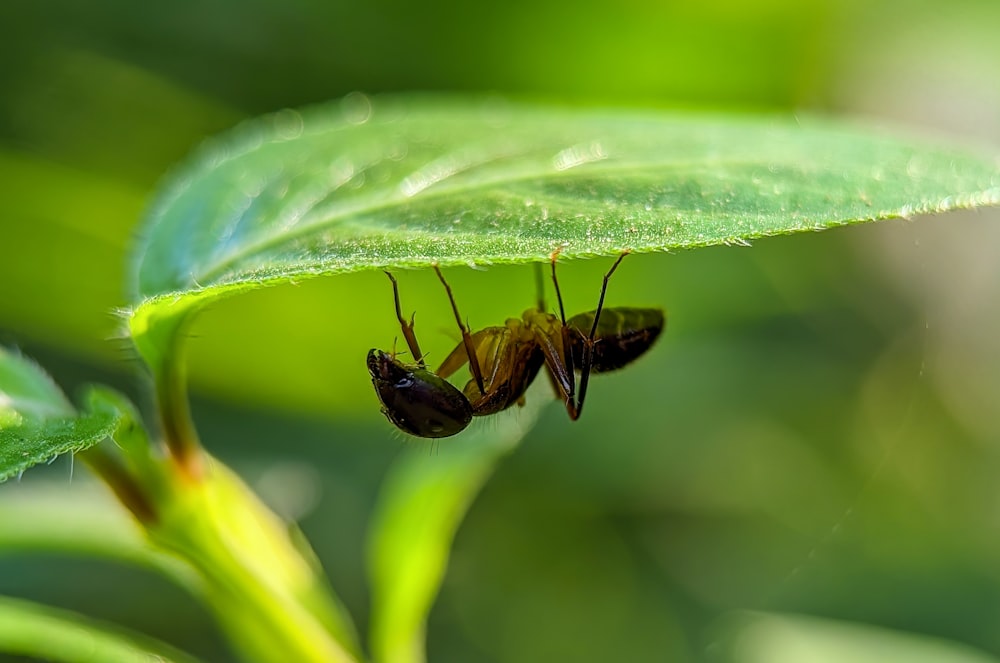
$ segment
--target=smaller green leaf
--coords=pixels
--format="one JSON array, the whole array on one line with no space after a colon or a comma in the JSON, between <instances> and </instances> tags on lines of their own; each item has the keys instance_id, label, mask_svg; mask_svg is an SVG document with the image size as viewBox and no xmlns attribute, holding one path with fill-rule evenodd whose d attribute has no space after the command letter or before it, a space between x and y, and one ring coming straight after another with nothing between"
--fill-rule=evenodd
<instances>
[{"instance_id":1,"label":"smaller green leaf","mask_svg":"<svg viewBox=\"0 0 1000 663\"><path fill-rule=\"evenodd\" d=\"M195 663L196 659L154 639L95 622L80 615L21 600L0 597L0 651L61 663Z\"/></svg>"},{"instance_id":2,"label":"smaller green leaf","mask_svg":"<svg viewBox=\"0 0 1000 663\"><path fill-rule=\"evenodd\" d=\"M88 392L85 412L78 414L60 390L37 364L15 352L0 347L0 482L19 474L34 465L46 462L61 454L77 452L97 444L113 432L120 418L120 414L112 399L93 388Z\"/></svg>"},{"instance_id":3,"label":"smaller green leaf","mask_svg":"<svg viewBox=\"0 0 1000 663\"><path fill-rule=\"evenodd\" d=\"M401 457L384 482L379 505L372 527L368 556L373 598L371 649L374 660L380 663L417 663L425 660L424 647L426 619L446 571L452 541L461 521L475 497L499 461L516 446L534 423L545 399L536 389L529 394L526 406L495 421L480 421L464 433L460 444L443 443L441 449L422 447Z\"/></svg>"}]
</instances>

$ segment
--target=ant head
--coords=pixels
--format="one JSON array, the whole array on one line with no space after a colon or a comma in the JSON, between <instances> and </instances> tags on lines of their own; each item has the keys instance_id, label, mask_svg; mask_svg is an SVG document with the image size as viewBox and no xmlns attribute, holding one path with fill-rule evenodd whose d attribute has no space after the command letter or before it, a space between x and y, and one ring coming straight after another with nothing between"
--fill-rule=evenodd
<instances>
[{"instance_id":1,"label":"ant head","mask_svg":"<svg viewBox=\"0 0 1000 663\"><path fill-rule=\"evenodd\" d=\"M472 408L467 398L453 385L421 366L403 364L392 355L372 348L367 357L367 366L376 392L383 406L382 412L393 424L406 433L423 438L438 438L451 436L465 429L472 419Z\"/></svg>"}]
</instances>

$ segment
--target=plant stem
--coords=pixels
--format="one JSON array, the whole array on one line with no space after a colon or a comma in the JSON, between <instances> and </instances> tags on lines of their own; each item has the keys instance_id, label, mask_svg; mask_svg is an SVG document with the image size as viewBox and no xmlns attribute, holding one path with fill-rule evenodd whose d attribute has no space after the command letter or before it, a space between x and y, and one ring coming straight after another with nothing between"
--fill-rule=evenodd
<instances>
[{"instance_id":1,"label":"plant stem","mask_svg":"<svg viewBox=\"0 0 1000 663\"><path fill-rule=\"evenodd\" d=\"M81 453L84 460L107 484L138 521L152 547L184 562L198 576L203 595L232 643L248 662L261 663L355 663L361 656L351 619L328 589L320 567L304 542L292 537L289 525L271 512L233 472L207 455L194 437L186 437L185 458L156 453L131 404L117 394L101 392L93 396L92 407L113 408L119 416L112 438ZM187 412L186 403L167 400L177 408L163 419L171 421L178 411ZM161 393L184 397L183 390L168 389ZM184 419L178 431L190 426L190 419Z\"/></svg>"},{"instance_id":2,"label":"plant stem","mask_svg":"<svg viewBox=\"0 0 1000 663\"><path fill-rule=\"evenodd\" d=\"M148 493L122 463L119 458L113 457L103 445L96 445L77 454L98 476L102 478L118 499L133 515L143 526L149 526L157 520L155 509Z\"/></svg>"},{"instance_id":3,"label":"plant stem","mask_svg":"<svg viewBox=\"0 0 1000 663\"><path fill-rule=\"evenodd\" d=\"M248 661L263 663L356 663L360 653L353 627L347 616L327 590L323 576L310 556L305 556L288 532L288 526L259 502L250 490L229 469L205 456L203 460L205 471L201 482L179 481L159 524L149 529L150 540L156 545L182 557L195 568L207 583L206 595L230 639Z\"/></svg>"},{"instance_id":4,"label":"plant stem","mask_svg":"<svg viewBox=\"0 0 1000 663\"><path fill-rule=\"evenodd\" d=\"M172 458L184 475L193 480L198 480L203 475L204 466L200 442L192 422L186 391L186 378L182 359L175 355L180 354L179 344L175 344L170 356L156 375L155 387L158 404L158 409L165 442Z\"/></svg>"}]
</instances>

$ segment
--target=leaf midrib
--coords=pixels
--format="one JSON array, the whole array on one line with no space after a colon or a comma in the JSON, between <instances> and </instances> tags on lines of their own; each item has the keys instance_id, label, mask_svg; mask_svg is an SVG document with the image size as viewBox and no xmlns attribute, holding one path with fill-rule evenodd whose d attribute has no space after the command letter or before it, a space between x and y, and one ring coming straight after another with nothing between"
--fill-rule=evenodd
<instances>
[{"instance_id":1,"label":"leaf midrib","mask_svg":"<svg viewBox=\"0 0 1000 663\"><path fill-rule=\"evenodd\" d=\"M399 185L393 186L394 196L380 204L368 204L363 201L347 204L333 214L265 238L231 254L224 260L216 262L211 269L202 272L193 280L199 283L213 283L235 263L273 247L300 238L327 226L331 227L360 212L374 213L397 207L404 203L417 200L426 201L502 185L509 185L544 177L548 179L569 179L576 176L586 166L590 172L597 170L603 174L619 174L631 171L638 171L647 174L651 171L662 172L692 167L692 173L723 165L730 168L742 165L761 165L755 161L744 159L725 160L720 158L712 161L701 161L696 163L671 161L645 163L640 166L619 164L616 168L613 160L585 163L577 167L559 171L537 169L514 176L501 176L481 182L439 186L439 182L421 191L418 195L410 197L398 193ZM364 200L369 200L379 194L373 193ZM777 160L767 165L772 166L779 164ZM801 163L795 167L802 170ZM786 165L787 158L780 165Z\"/></svg>"}]
</instances>

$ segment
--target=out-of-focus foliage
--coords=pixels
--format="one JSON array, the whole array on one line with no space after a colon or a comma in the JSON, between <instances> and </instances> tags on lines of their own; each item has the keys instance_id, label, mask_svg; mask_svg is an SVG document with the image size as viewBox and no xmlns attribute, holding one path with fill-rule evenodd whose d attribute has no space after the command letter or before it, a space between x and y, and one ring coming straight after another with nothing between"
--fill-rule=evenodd
<instances>
[{"instance_id":1,"label":"out-of-focus foliage","mask_svg":"<svg viewBox=\"0 0 1000 663\"><path fill-rule=\"evenodd\" d=\"M48 661L73 663L84 660L106 663L147 663L154 661L165 663L196 663L193 659L161 643L102 624L92 622L78 615L19 600L0 598L0 646L3 650L41 658Z\"/></svg>"},{"instance_id":2,"label":"out-of-focus foliage","mask_svg":"<svg viewBox=\"0 0 1000 663\"><path fill-rule=\"evenodd\" d=\"M369 638L373 661L388 662L420 661L425 650L427 616L437 596L447 568L455 533L471 504L504 456L515 448L534 423L539 407L535 403L518 412L518 417L503 412L492 430L479 426L462 437L469 442L445 455L423 456L412 454L400 459L391 469L384 482L370 529L368 562L372 599L371 631Z\"/></svg>"},{"instance_id":3,"label":"out-of-focus foliage","mask_svg":"<svg viewBox=\"0 0 1000 663\"><path fill-rule=\"evenodd\" d=\"M431 661L709 661L726 651L718 625L732 609L805 614L874 626L946 640L1000 656L1000 534L995 507L1000 458L1000 309L997 214L980 212L763 241L752 247L628 258L611 283L609 303L666 306L671 328L651 354L628 371L593 381L584 420L572 425L553 407L492 480L462 526L429 632ZM488 3L205 2L194 5L54 1L0 6L0 166L5 196L0 228L0 340L73 360L47 364L61 379L131 369L113 309L125 304L125 253L144 203L160 175L209 134L262 112L334 98L351 91L471 91L604 105L858 113L958 135L976 147L999 151L1000 6L991 0L891 2L766 2ZM210 449L239 467L283 513L298 518L353 613L365 614L361 542L380 474L399 449L366 382L363 354L398 335L385 276L368 272L261 291L218 303L191 330L189 358L194 386L223 402L196 403L198 425ZM227 660L191 600L145 577L98 565L18 555L0 558L0 590L127 624L214 660ZM492 325L535 301L530 268L447 274L472 325ZM432 272L399 274L427 350L439 358L454 344L447 304ZM591 310L605 263L598 260L560 266L568 311ZM68 466L59 463L0 489L3 500L46 480L68 483ZM331 414L328 421L266 416L270 407ZM281 399L279 385L293 382L311 398ZM543 383L528 398L548 398Z\"/></svg>"}]
</instances>

